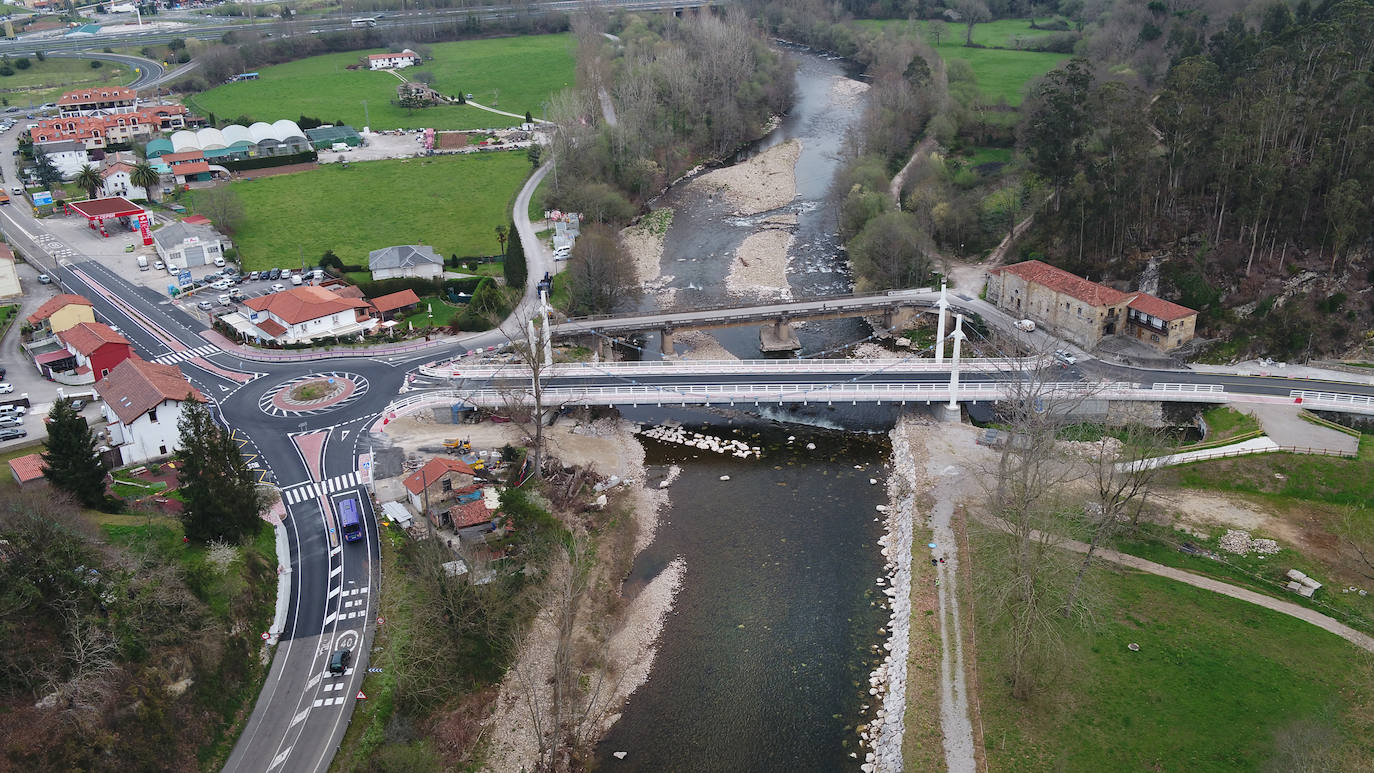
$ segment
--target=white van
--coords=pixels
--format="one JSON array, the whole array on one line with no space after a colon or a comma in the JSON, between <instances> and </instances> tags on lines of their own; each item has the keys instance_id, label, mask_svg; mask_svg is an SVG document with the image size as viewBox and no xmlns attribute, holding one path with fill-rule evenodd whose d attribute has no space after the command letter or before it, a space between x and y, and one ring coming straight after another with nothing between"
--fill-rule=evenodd
<instances>
[{"instance_id":1,"label":"white van","mask_svg":"<svg viewBox=\"0 0 1374 773\"><path fill-rule=\"evenodd\" d=\"M137 265L141 271L145 271L149 269L149 264L148 259L145 255L141 255L137 257Z\"/></svg>"},{"instance_id":2,"label":"white van","mask_svg":"<svg viewBox=\"0 0 1374 773\"><path fill-rule=\"evenodd\" d=\"M303 280L300 273L295 273L289 278L293 286L299 286L303 284Z\"/></svg>"}]
</instances>

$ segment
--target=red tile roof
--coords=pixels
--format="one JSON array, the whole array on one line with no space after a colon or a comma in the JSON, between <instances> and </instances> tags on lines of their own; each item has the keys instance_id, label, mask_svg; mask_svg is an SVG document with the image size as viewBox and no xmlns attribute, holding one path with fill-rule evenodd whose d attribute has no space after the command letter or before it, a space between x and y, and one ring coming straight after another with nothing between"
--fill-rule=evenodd
<instances>
[{"instance_id":1,"label":"red tile roof","mask_svg":"<svg viewBox=\"0 0 1374 773\"><path fill-rule=\"evenodd\" d=\"M70 208L79 214L90 219L133 215L143 213L144 208L122 197L112 197L71 203Z\"/></svg>"},{"instance_id":2,"label":"red tile roof","mask_svg":"<svg viewBox=\"0 0 1374 773\"><path fill-rule=\"evenodd\" d=\"M173 165L172 170L173 174L178 175L189 175L210 172L210 166L208 161L201 160L196 162L184 162Z\"/></svg>"},{"instance_id":3,"label":"red tile roof","mask_svg":"<svg viewBox=\"0 0 1374 773\"><path fill-rule=\"evenodd\" d=\"M450 472L456 472L469 475L473 474L472 470L467 464L460 460L441 457L435 457L413 473L404 480L405 487L413 494L419 494L426 488L442 478Z\"/></svg>"},{"instance_id":4,"label":"red tile roof","mask_svg":"<svg viewBox=\"0 0 1374 773\"><path fill-rule=\"evenodd\" d=\"M488 523L497 515L487 508L483 500L478 500L453 506L448 510L454 529L461 529Z\"/></svg>"},{"instance_id":5,"label":"red tile roof","mask_svg":"<svg viewBox=\"0 0 1374 773\"><path fill-rule=\"evenodd\" d=\"M1196 315L1197 311L1159 298L1147 293L1138 293L1128 304L1129 308L1148 315L1167 321L1172 321Z\"/></svg>"},{"instance_id":6,"label":"red tile roof","mask_svg":"<svg viewBox=\"0 0 1374 773\"><path fill-rule=\"evenodd\" d=\"M38 309L27 317L29 325L35 325L48 318L61 309L69 305L76 304L91 307L92 303L83 297L75 294L60 294L43 303Z\"/></svg>"},{"instance_id":7,"label":"red tile roof","mask_svg":"<svg viewBox=\"0 0 1374 773\"><path fill-rule=\"evenodd\" d=\"M270 336L274 338L278 338L287 332L287 328L273 320L269 318L255 323L257 327Z\"/></svg>"},{"instance_id":8,"label":"red tile roof","mask_svg":"<svg viewBox=\"0 0 1374 773\"><path fill-rule=\"evenodd\" d=\"M196 214L187 217L182 220L183 223L190 225L212 225L212 221L203 215Z\"/></svg>"},{"instance_id":9,"label":"red tile roof","mask_svg":"<svg viewBox=\"0 0 1374 773\"><path fill-rule=\"evenodd\" d=\"M124 161L116 161L101 171L100 176L104 178L120 172L132 173L133 169L133 165Z\"/></svg>"},{"instance_id":10,"label":"red tile roof","mask_svg":"<svg viewBox=\"0 0 1374 773\"><path fill-rule=\"evenodd\" d=\"M10 460L9 465L16 479L21 485L44 477L46 467L43 462L41 453L33 453Z\"/></svg>"},{"instance_id":11,"label":"red tile roof","mask_svg":"<svg viewBox=\"0 0 1374 773\"><path fill-rule=\"evenodd\" d=\"M372 304L378 311L383 313L407 306L418 304L420 300L416 293L411 289L406 289L401 291L381 296L372 300Z\"/></svg>"},{"instance_id":12,"label":"red tile roof","mask_svg":"<svg viewBox=\"0 0 1374 773\"><path fill-rule=\"evenodd\" d=\"M62 106L119 100L132 101L137 98L137 93L133 90L121 87L101 87L103 88L72 91L63 94L58 103Z\"/></svg>"},{"instance_id":13,"label":"red tile roof","mask_svg":"<svg viewBox=\"0 0 1374 773\"><path fill-rule=\"evenodd\" d=\"M166 400L183 401L188 398L200 402L205 402L204 396L189 383L183 373L176 366L147 362L136 357L132 357L123 361L95 385L95 390L114 412L121 423L128 425Z\"/></svg>"},{"instance_id":14,"label":"red tile roof","mask_svg":"<svg viewBox=\"0 0 1374 773\"><path fill-rule=\"evenodd\" d=\"M991 273L1009 272L1029 282L1036 283L1094 306L1116 305L1129 298L1131 294L1118 291L1037 260L1032 260L995 269Z\"/></svg>"},{"instance_id":15,"label":"red tile roof","mask_svg":"<svg viewBox=\"0 0 1374 773\"><path fill-rule=\"evenodd\" d=\"M299 287L246 300L243 304L255 311L267 311L291 325L322 317L348 309L361 308L365 309L369 307L368 303L359 299L342 298L337 294L322 288L312 286Z\"/></svg>"},{"instance_id":16,"label":"red tile roof","mask_svg":"<svg viewBox=\"0 0 1374 773\"><path fill-rule=\"evenodd\" d=\"M89 355L107 344L116 344L129 345L129 341L105 324L82 322L57 334L59 340L77 353L83 355Z\"/></svg>"}]
</instances>

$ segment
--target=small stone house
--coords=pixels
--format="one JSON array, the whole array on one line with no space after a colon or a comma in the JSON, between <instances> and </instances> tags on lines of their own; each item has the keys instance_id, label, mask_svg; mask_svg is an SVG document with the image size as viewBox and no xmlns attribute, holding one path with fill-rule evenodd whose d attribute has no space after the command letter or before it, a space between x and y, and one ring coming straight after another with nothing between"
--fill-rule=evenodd
<instances>
[{"instance_id":1,"label":"small stone house","mask_svg":"<svg viewBox=\"0 0 1374 773\"><path fill-rule=\"evenodd\" d=\"M408 501L417 512L428 515L427 509L446 509L446 505L456 491L468 488L472 485L474 472L467 464L458 459L435 457L402 481L408 493Z\"/></svg>"}]
</instances>

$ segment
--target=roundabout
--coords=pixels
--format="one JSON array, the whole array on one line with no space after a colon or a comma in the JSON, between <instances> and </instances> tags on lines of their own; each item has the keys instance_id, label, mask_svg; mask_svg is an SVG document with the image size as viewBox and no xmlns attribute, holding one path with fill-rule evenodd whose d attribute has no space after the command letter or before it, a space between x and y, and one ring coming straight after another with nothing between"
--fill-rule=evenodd
<instances>
[{"instance_id":1,"label":"roundabout","mask_svg":"<svg viewBox=\"0 0 1374 773\"><path fill-rule=\"evenodd\" d=\"M258 400L258 407L264 413L271 416L306 416L320 414L339 409L367 393L369 386L368 379L356 373L340 372L305 374L284 382L264 393Z\"/></svg>"}]
</instances>

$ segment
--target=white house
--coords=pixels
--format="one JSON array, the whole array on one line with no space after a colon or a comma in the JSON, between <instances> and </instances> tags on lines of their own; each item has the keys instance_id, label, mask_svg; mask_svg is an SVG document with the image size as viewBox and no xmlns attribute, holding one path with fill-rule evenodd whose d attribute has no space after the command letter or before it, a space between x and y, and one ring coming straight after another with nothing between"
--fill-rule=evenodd
<instances>
[{"instance_id":1,"label":"white house","mask_svg":"<svg viewBox=\"0 0 1374 773\"><path fill-rule=\"evenodd\" d=\"M227 323L232 324L244 335L277 342L304 341L321 337L349 335L374 329L378 323L368 302L359 298L347 298L319 286L303 286L245 300L244 304L250 311L248 318L238 325L228 316L224 318Z\"/></svg>"},{"instance_id":2,"label":"white house","mask_svg":"<svg viewBox=\"0 0 1374 773\"><path fill-rule=\"evenodd\" d=\"M91 163L84 143L77 140L64 140L55 142L39 143L38 147L52 162L55 168L62 174L63 178L69 180L75 177L83 167Z\"/></svg>"},{"instance_id":3,"label":"white house","mask_svg":"<svg viewBox=\"0 0 1374 773\"><path fill-rule=\"evenodd\" d=\"M397 69L419 65L422 60L419 54L409 49L406 49L399 53L374 54L367 57L369 69L374 70Z\"/></svg>"},{"instance_id":4,"label":"white house","mask_svg":"<svg viewBox=\"0 0 1374 773\"><path fill-rule=\"evenodd\" d=\"M163 260L182 267L207 265L223 255L224 250L230 247L230 241L210 226L175 222L153 232L152 236L157 254Z\"/></svg>"},{"instance_id":5,"label":"white house","mask_svg":"<svg viewBox=\"0 0 1374 773\"><path fill-rule=\"evenodd\" d=\"M132 183L131 177L133 170L133 165L124 161L117 161L108 165L101 171L102 183L102 194L104 198L121 197L128 199L148 199L146 189Z\"/></svg>"},{"instance_id":6,"label":"white house","mask_svg":"<svg viewBox=\"0 0 1374 773\"><path fill-rule=\"evenodd\" d=\"M178 425L186 399L205 402L204 396L191 385L177 366L152 363L133 357L123 361L95 385L95 389L103 401L102 412L109 423L110 445L119 449L122 463L131 464L170 455L178 450L179 436Z\"/></svg>"},{"instance_id":7,"label":"white house","mask_svg":"<svg viewBox=\"0 0 1374 773\"><path fill-rule=\"evenodd\" d=\"M443 258L427 245L401 245L370 251L368 267L374 280L415 277L424 278L439 278L443 272Z\"/></svg>"}]
</instances>

